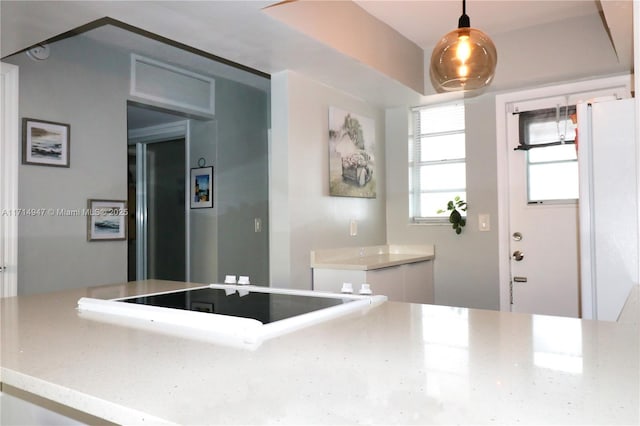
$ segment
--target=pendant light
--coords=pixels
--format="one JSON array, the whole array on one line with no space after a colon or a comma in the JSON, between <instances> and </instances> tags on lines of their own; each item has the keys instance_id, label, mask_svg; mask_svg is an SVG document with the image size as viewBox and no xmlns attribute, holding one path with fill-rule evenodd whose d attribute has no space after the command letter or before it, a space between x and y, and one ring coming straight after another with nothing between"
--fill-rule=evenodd
<instances>
[{"instance_id":1,"label":"pendant light","mask_svg":"<svg viewBox=\"0 0 640 426\"><path fill-rule=\"evenodd\" d=\"M434 87L439 91L468 91L482 88L490 84L494 76L497 60L497 54L494 44L486 34L479 30L470 27L470 20L466 12L466 0L463 0L462 14L459 19L458 28L445 35L434 48L431 58L430 74Z\"/></svg>"}]
</instances>

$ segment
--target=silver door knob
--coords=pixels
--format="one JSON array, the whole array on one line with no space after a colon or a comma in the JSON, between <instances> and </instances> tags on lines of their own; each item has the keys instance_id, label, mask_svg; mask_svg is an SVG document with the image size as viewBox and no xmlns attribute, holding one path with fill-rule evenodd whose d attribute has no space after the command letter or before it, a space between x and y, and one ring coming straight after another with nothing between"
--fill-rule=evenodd
<instances>
[{"instance_id":1,"label":"silver door knob","mask_svg":"<svg viewBox=\"0 0 640 426\"><path fill-rule=\"evenodd\" d=\"M522 251L518 250L517 250L513 252L512 257L515 261L520 261L524 258L524 254Z\"/></svg>"}]
</instances>

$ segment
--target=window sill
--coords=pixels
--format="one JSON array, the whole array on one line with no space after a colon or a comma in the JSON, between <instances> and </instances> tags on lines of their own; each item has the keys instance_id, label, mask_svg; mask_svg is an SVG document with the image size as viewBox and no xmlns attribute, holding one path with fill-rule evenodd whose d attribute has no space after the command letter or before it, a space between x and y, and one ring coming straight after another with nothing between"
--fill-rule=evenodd
<instances>
[{"instance_id":1,"label":"window sill","mask_svg":"<svg viewBox=\"0 0 640 426\"><path fill-rule=\"evenodd\" d=\"M449 218L444 218L440 219L427 219L415 220L411 220L408 224L412 226L414 225L419 226L423 226L446 225L450 226L451 224L448 219Z\"/></svg>"}]
</instances>

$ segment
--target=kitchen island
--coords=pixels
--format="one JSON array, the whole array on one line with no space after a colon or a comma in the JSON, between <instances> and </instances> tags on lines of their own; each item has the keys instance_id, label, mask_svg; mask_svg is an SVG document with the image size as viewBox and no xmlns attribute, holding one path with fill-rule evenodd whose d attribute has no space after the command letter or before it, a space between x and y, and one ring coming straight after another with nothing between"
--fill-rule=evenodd
<instances>
[{"instance_id":1,"label":"kitchen island","mask_svg":"<svg viewBox=\"0 0 640 426\"><path fill-rule=\"evenodd\" d=\"M640 358L638 324L594 321L428 305L389 302L268 340L255 349L232 347L160 331L161 327L147 329L85 318L75 310L79 297L114 298L202 285L156 280L1 299L1 379L4 391L20 394L22 398L44 399L119 424L403 424L639 424Z\"/></svg>"}]
</instances>

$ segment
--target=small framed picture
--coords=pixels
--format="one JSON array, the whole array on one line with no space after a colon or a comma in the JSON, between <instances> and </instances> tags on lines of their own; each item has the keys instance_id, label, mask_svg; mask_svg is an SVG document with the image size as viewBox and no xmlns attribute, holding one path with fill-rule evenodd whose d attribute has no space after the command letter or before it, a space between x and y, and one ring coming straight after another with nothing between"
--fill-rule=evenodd
<instances>
[{"instance_id":1,"label":"small framed picture","mask_svg":"<svg viewBox=\"0 0 640 426\"><path fill-rule=\"evenodd\" d=\"M22 123L22 164L62 167L70 167L70 125L66 124L28 118L23 118Z\"/></svg>"},{"instance_id":2,"label":"small framed picture","mask_svg":"<svg viewBox=\"0 0 640 426\"><path fill-rule=\"evenodd\" d=\"M126 201L120 200L105 200L89 199L87 204L88 210L88 226L87 237L88 241L125 240L127 235L126 229L128 212L126 206Z\"/></svg>"},{"instance_id":3,"label":"small framed picture","mask_svg":"<svg viewBox=\"0 0 640 426\"><path fill-rule=\"evenodd\" d=\"M189 188L190 206L192 209L205 208L213 208L213 166L208 166L210 167L191 168L190 190Z\"/></svg>"}]
</instances>

